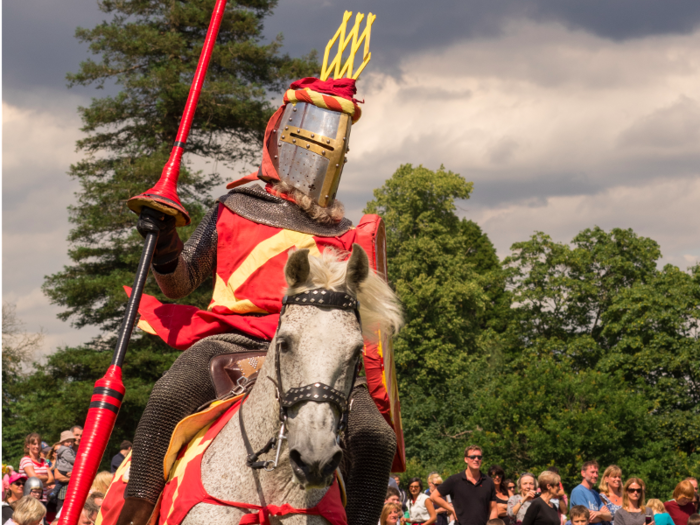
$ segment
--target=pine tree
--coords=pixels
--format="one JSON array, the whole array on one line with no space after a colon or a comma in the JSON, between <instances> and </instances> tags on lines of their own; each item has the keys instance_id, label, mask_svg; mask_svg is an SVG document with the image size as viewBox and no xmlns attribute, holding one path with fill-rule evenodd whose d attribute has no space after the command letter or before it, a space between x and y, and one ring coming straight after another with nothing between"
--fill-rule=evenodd
<instances>
[{"instance_id":1,"label":"pine tree","mask_svg":"<svg viewBox=\"0 0 700 525\"><path fill-rule=\"evenodd\" d=\"M93 382L106 370L127 299L122 286L132 284L143 241L135 230L136 217L126 206L126 200L154 186L170 153L213 10L215 0L101 0L98 7L112 19L91 29L77 28L76 37L98 58L84 61L77 72L67 76L69 85L102 87L113 82L121 89L116 95L94 98L89 106L79 108L86 136L76 144L84 158L70 167L69 175L80 183L75 204L69 207L69 219L73 225L69 236L71 265L46 278L43 289L52 303L64 308L58 316L78 327L97 326L103 331L100 337L81 348L62 348L32 375L11 386L14 402L7 413L3 410L3 458L14 462L22 453L21 441L28 432L44 432L46 441L56 441L61 430L84 422ZM282 35L269 43L262 42L263 21L277 5L274 0L229 0L221 26L188 140L177 192L192 218L192 225L178 232L185 241L213 201L209 191L221 181L217 174L192 171L190 155L198 155L225 165L240 162L253 162L258 159L265 126L274 109L270 100L295 79L313 75L318 69L315 52L298 59L280 53ZM127 392L103 465L107 464L120 440L131 439L153 384L179 354L155 338L135 331L123 370ZM181 302L205 308L210 298L211 283L206 283ZM168 303L150 276L145 291Z\"/></svg>"}]
</instances>

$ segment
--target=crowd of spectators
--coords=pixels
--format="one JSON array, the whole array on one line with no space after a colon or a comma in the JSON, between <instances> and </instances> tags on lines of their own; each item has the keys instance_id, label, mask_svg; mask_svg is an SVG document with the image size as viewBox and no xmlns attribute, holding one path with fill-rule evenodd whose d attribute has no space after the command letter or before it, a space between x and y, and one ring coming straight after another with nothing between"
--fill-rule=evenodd
<instances>
[{"instance_id":1,"label":"crowd of spectators","mask_svg":"<svg viewBox=\"0 0 700 525\"><path fill-rule=\"evenodd\" d=\"M70 429L63 431L55 444L49 446L38 433L32 433L26 436L24 446L24 454L17 469L3 465L3 489L1 525L53 525L58 523L80 444L83 430L81 426L75 426ZM131 448L131 443L125 440L120 446L120 451L112 460L112 472L99 472L94 479L89 495L79 520L79 525L89 525L94 524L105 494L111 482L114 472Z\"/></svg>"},{"instance_id":2,"label":"crowd of spectators","mask_svg":"<svg viewBox=\"0 0 700 525\"><path fill-rule=\"evenodd\" d=\"M393 477L388 488L380 525L409 525L554 525L700 525L698 482L693 476L679 481L670 500L663 502L659 499L649 498L644 480L637 477L631 477L624 481L622 469L615 465L607 466L599 480L599 465L594 461L585 461L581 467L581 481L567 496L557 469L552 467L536 475L530 472L521 472L514 483L499 465L493 465L484 472L482 466L484 458L482 448L470 445L465 451L466 469L444 480L435 471L427 477L429 489L424 492L421 478L409 479L406 492L401 488L398 476Z\"/></svg>"},{"instance_id":3,"label":"crowd of spectators","mask_svg":"<svg viewBox=\"0 0 700 525\"><path fill-rule=\"evenodd\" d=\"M484 457L481 447L471 446L465 450L466 469L443 480L439 472L430 472L425 488L422 479L415 477L408 481L407 490L401 489L399 476L392 476L378 525L700 525L698 482L694 477L688 477L677 484L670 500L663 502L659 499L648 498L644 481L637 477L629 477L623 484L623 471L616 465L607 466L599 480L599 467L596 461L586 461L581 468L581 482L567 496L556 468L551 467L537 475L530 472L521 472L514 483L499 465L493 465L483 473L482 468ZM61 433L57 443L50 446L35 432L25 438L24 453L17 470L8 467L3 479L2 517L0 525L57 525L82 436L82 427L76 426ZM131 443L125 440L111 462L111 471L97 473L79 521L80 525L93 525L114 473L131 449Z\"/></svg>"}]
</instances>

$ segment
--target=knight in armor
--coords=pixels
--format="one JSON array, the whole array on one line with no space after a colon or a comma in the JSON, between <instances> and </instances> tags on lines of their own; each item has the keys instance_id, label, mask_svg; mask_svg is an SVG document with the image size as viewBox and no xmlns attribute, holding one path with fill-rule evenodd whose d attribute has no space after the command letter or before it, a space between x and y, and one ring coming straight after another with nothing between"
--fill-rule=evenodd
<instances>
[{"instance_id":1,"label":"knight in armor","mask_svg":"<svg viewBox=\"0 0 700 525\"><path fill-rule=\"evenodd\" d=\"M152 264L153 273L163 293L171 299L186 297L210 275L214 276L214 293L207 311L183 305L166 305L147 295L142 298L140 327L179 349L186 350L155 385L134 437L131 468L119 525L147 523L164 485L163 461L172 433L178 422L222 393L209 372L212 359L265 352L278 324L285 284L283 270L290 250L308 248L313 256L329 248L348 253L363 227L372 221L363 219L356 228L344 215L343 205L335 198L346 158L352 125L362 115L355 99L355 79L344 78L335 80L304 79L292 84L284 97L284 103L267 123L259 172L227 185L231 191L217 200L184 246L175 228L175 219L149 209L141 214L137 228L142 235L155 230L160 233ZM397 447L396 435L378 409L365 384L358 380L351 395L353 401L343 445L345 457L342 466L348 497L346 512L351 525L375 525L381 512L390 471ZM254 180L262 181L265 185L242 186Z\"/></svg>"}]
</instances>

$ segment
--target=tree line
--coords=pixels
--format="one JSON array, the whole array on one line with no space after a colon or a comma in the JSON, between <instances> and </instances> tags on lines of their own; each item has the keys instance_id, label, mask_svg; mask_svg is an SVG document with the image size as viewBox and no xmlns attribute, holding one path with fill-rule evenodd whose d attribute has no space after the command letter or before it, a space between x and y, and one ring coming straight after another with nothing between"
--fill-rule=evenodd
<instances>
[{"instance_id":1,"label":"tree line","mask_svg":"<svg viewBox=\"0 0 700 525\"><path fill-rule=\"evenodd\" d=\"M625 474L642 476L654 494L669 494L679 476L700 475L700 352L697 335L700 300L700 268L657 267L662 254L657 243L630 230L587 228L567 243L558 243L542 232L512 246L511 255L502 261L480 226L457 215L455 201L469 198L473 185L449 170L403 165L375 193L364 212L380 214L386 221L390 280L404 304L407 323L394 342L410 475L423 475L432 470L452 473L462 468L462 451L469 442L483 446L489 463L500 463L509 473L558 466L565 483L574 484L581 462L590 459L621 465ZM77 143L84 156L68 172L81 186L69 211L71 264L45 279L44 292L74 327L100 326L102 335L82 346L60 348L30 373L20 367L3 368L3 462L18 463L25 434L39 430L49 439L85 418L93 384L106 371L126 300L122 286L131 284L143 241L135 231L135 218L124 201L155 184L172 145L214 1L102 0L99 6L111 20L91 29L78 28L76 35L100 59L83 61L77 73L68 75L69 84L97 85L114 82L121 87L117 95L93 99L89 107L79 108L87 137ZM282 36L267 44L262 41L263 19L273 11L275 1L251 0L229 3L193 126L187 151L219 163L257 160L266 121L275 109L269 99L293 80L318 73L315 51L297 59L281 53ZM105 458L125 439L131 439L153 384L180 354L153 336L135 332L123 370L127 393ZM210 190L221 181L216 173L196 171L186 164L180 180L179 193L194 222L179 232L185 241L212 201ZM181 302L205 308L211 286L205 285ZM168 302L150 276L145 291ZM3 366L7 352L3 333Z\"/></svg>"}]
</instances>

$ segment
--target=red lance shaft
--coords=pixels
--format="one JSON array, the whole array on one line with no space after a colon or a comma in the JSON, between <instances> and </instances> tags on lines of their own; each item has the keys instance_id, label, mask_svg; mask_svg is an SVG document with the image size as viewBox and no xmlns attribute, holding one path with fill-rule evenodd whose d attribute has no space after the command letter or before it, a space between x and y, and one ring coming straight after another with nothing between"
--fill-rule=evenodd
<instances>
[{"instance_id":1,"label":"red lance shaft","mask_svg":"<svg viewBox=\"0 0 700 525\"><path fill-rule=\"evenodd\" d=\"M110 437L125 393L121 369L134 325L149 268L158 238L158 233L148 233L144 242L144 248L137 269L132 292L128 301L124 319L119 331L112 361L104 377L95 383L81 442L62 510L60 525L76 525ZM177 195L177 185L182 157L212 52L223 16L227 0L217 0L172 151L158 182L154 187L140 195L130 199L126 205L139 215L143 207L149 207L175 217L177 227L190 224L190 217Z\"/></svg>"}]
</instances>

